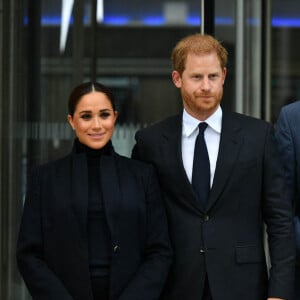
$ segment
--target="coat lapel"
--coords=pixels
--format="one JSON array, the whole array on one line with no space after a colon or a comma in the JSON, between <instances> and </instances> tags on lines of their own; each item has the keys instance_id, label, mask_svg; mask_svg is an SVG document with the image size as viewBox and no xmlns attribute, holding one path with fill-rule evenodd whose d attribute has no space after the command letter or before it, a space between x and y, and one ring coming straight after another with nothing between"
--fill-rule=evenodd
<instances>
[{"instance_id":1,"label":"coat lapel","mask_svg":"<svg viewBox=\"0 0 300 300\"><path fill-rule=\"evenodd\" d=\"M72 154L72 168L70 176L71 176L71 189L72 197L71 195L72 203L72 208L79 224L79 227L83 237L85 238L86 234L87 222L88 195L88 176L87 163L86 159L85 154Z\"/></svg>"},{"instance_id":2,"label":"coat lapel","mask_svg":"<svg viewBox=\"0 0 300 300\"><path fill-rule=\"evenodd\" d=\"M116 235L116 225L117 215L121 208L119 201L121 193L119 183L119 178L115 158L114 154L109 156L103 155L101 158L101 164L100 173L102 194L107 220L113 240L116 238L112 235Z\"/></svg>"},{"instance_id":3,"label":"coat lapel","mask_svg":"<svg viewBox=\"0 0 300 300\"><path fill-rule=\"evenodd\" d=\"M222 129L221 137L220 139L219 152L217 160L216 169L212 187L209 198L207 209L208 210L214 205L217 200L224 189L227 183L230 178L232 171L234 167L243 142L243 139L241 135L241 129L238 123L234 119L233 115L228 115L223 112Z\"/></svg>"},{"instance_id":4,"label":"coat lapel","mask_svg":"<svg viewBox=\"0 0 300 300\"><path fill-rule=\"evenodd\" d=\"M71 207L76 220L79 226L78 227L82 237L84 240L86 237L88 200L88 176L87 163L85 154L71 154L71 171L67 172L59 173L57 188L57 193L63 197L63 199L71 199ZM117 217L116 212L119 211L115 208L119 205L118 199L119 201L120 190L115 160L113 155L102 155L99 169L101 181L101 187L104 205L108 224L111 233L115 233L115 221ZM60 168L64 170L70 170L69 168Z\"/></svg>"}]
</instances>

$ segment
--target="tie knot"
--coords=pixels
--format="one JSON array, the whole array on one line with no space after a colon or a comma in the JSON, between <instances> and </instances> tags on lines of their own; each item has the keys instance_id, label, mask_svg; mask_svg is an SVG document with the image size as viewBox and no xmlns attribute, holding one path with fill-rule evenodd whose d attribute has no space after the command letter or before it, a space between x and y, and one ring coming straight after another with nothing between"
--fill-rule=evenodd
<instances>
[{"instance_id":1,"label":"tie knot","mask_svg":"<svg viewBox=\"0 0 300 300\"><path fill-rule=\"evenodd\" d=\"M206 122L203 122L199 123L198 127L199 129L199 134L203 134L208 125Z\"/></svg>"}]
</instances>

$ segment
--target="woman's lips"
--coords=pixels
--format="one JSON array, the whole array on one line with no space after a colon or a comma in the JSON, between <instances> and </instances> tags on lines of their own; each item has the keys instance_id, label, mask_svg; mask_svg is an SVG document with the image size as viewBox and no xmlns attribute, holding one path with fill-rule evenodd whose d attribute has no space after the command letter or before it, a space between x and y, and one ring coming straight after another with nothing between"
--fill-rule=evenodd
<instances>
[{"instance_id":1,"label":"woman's lips","mask_svg":"<svg viewBox=\"0 0 300 300\"><path fill-rule=\"evenodd\" d=\"M93 139L100 139L106 134L104 133L98 133L96 134L89 134L89 136Z\"/></svg>"}]
</instances>

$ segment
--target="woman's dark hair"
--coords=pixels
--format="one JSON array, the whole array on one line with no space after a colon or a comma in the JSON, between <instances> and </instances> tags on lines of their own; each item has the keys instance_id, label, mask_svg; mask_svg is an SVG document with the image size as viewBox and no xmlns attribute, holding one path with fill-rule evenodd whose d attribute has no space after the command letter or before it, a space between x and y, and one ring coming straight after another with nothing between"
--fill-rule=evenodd
<instances>
[{"instance_id":1,"label":"woman's dark hair","mask_svg":"<svg viewBox=\"0 0 300 300\"><path fill-rule=\"evenodd\" d=\"M95 82L85 82L75 87L71 93L69 97L68 104L68 110L69 114L73 117L75 111L78 103L83 96L92 92L96 91L105 94L111 103L114 111L116 110L115 108L114 97L112 91L107 87L102 84Z\"/></svg>"}]
</instances>

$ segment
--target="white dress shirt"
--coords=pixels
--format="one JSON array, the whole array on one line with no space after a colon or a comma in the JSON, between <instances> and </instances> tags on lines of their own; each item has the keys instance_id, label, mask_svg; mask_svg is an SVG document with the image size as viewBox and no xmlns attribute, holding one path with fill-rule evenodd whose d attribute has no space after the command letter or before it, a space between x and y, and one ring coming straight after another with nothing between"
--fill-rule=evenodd
<instances>
[{"instance_id":1,"label":"white dress shirt","mask_svg":"<svg viewBox=\"0 0 300 300\"><path fill-rule=\"evenodd\" d=\"M182 143L182 158L184 167L188 178L191 183L192 179L192 174L194 153L195 141L198 134L198 125L201 121L193 117L187 113L185 109L183 110ZM215 113L205 120L208 125L204 133L204 137L206 142L210 163L210 186L212 186L213 181L214 177L219 148L220 138L222 123L222 110L220 106L219 106Z\"/></svg>"}]
</instances>

